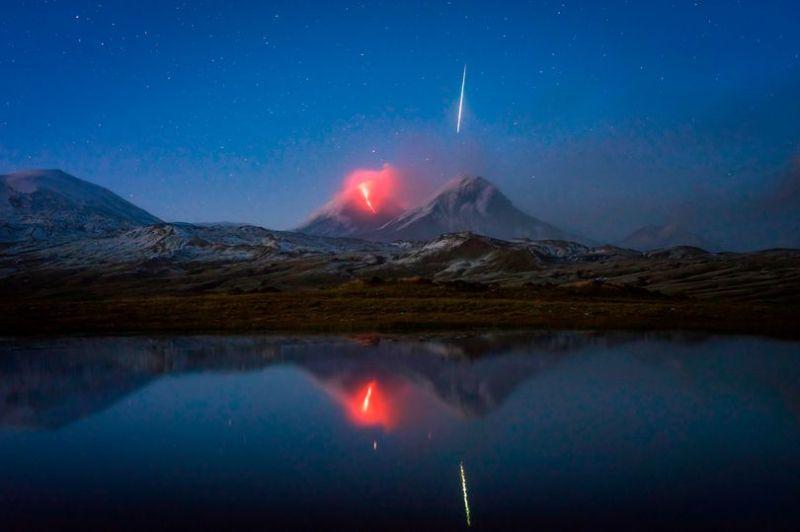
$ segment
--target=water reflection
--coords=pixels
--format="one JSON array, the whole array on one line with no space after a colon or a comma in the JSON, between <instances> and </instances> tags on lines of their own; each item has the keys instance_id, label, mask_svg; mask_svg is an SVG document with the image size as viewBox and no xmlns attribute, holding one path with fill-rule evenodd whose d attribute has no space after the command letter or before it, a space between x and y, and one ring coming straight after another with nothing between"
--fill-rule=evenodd
<instances>
[{"instance_id":1,"label":"water reflection","mask_svg":"<svg viewBox=\"0 0 800 532\"><path fill-rule=\"evenodd\" d=\"M155 338L74 338L40 341L0 340L0 425L37 428L58 428L102 410L164 376L205 372L245 372L286 365L299 367L343 407L354 424L391 429L415 414L407 403L413 390L431 394L455 415L468 417L483 416L497 408L520 383L558 364L561 359L589 350L616 348L647 343L648 349L643 353L632 347L629 353L644 365L658 365L684 379L707 379L700 361L675 353L675 346L698 347L712 338L696 333L656 333L647 335L628 333L565 333L527 332L448 336L408 337L361 336L348 338L204 337ZM731 359L732 371L738 371L743 360L749 364L747 371L776 389L800 419L800 388L792 378L775 369L775 360ZM705 383L720 383L713 378Z\"/></svg>"},{"instance_id":2,"label":"water reflection","mask_svg":"<svg viewBox=\"0 0 800 532\"><path fill-rule=\"evenodd\" d=\"M172 375L202 372L227 372L258 371L272 366L289 365L301 368L345 408L354 422L364 425L377 425L388 429L407 420L410 412L403 408L411 386L433 394L455 414L468 417L485 415L503 401L519 383L557 363L560 358L593 346L622 344L637 338L625 335L527 333L405 338L358 337L348 338L203 337L165 338L95 338L16 342L8 339L0 343L0 424L24 427L58 428L100 411L158 379Z\"/></svg>"},{"instance_id":3,"label":"water reflection","mask_svg":"<svg viewBox=\"0 0 800 532\"><path fill-rule=\"evenodd\" d=\"M461 488L463 496L465 512L466 523L467 527L471 527L471 516L470 511L466 476L463 461L459 463L460 470Z\"/></svg>"},{"instance_id":4,"label":"water reflection","mask_svg":"<svg viewBox=\"0 0 800 532\"><path fill-rule=\"evenodd\" d=\"M91 516L90 524L118 528L121 515L132 528L181 528L187 526L258 526L267 522L278 528L370 527L375 528L479 528L686 527L687 523L784 525L795 522L796 493L800 491L800 350L797 343L742 337L717 337L692 334L570 333L529 333L402 337L242 337L76 338L0 342L0 514L35 527L54 524L47 517Z\"/></svg>"},{"instance_id":5,"label":"water reflection","mask_svg":"<svg viewBox=\"0 0 800 532\"><path fill-rule=\"evenodd\" d=\"M106 338L29 341L0 340L0 425L57 428L102 410L163 376L201 372L230 372L257 371L271 366L290 365L302 368L347 409L352 420L362 425L378 425L389 428L403 420L402 403L410 385L427 390L458 414L467 417L482 416L494 409L522 382L557 364L561 359L591 349L606 349L648 342L649 348L639 362L649 365L660 365L687 378L704 378L697 374L697 362L674 354L675 345L699 346L710 339L704 335L684 333L632 334L555 333L517 333L405 338L365 337L341 338L209 337L158 338ZM800 413L800 388L788 379L768 374L774 363L752 359L752 372L768 379L782 391L793 408Z\"/></svg>"}]
</instances>

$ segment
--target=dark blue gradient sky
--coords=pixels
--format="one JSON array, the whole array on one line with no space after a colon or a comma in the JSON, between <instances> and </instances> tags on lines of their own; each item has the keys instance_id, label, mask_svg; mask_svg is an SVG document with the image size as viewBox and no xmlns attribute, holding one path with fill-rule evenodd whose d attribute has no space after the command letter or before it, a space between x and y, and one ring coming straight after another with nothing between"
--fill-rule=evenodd
<instances>
[{"instance_id":1,"label":"dark blue gradient sky","mask_svg":"<svg viewBox=\"0 0 800 532\"><path fill-rule=\"evenodd\" d=\"M280 229L295 226L333 193L349 170L391 163L419 187L419 197L457 173L481 174L495 182L522 208L559 226L602 240L616 240L642 224L679 222L730 248L798 244L798 171L792 168L800 141L800 6L796 1L652 2L316 2L4 1L0 15L0 173L34 167L58 168L107 187L166 220L243 221ZM462 64L468 64L464 126L461 135L455 135L455 117Z\"/></svg>"}]
</instances>

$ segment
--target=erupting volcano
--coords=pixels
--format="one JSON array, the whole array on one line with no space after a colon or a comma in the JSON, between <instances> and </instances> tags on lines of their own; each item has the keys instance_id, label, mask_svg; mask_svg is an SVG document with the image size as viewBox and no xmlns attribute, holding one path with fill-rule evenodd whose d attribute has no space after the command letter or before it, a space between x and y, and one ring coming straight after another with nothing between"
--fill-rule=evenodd
<instances>
[{"instance_id":1,"label":"erupting volcano","mask_svg":"<svg viewBox=\"0 0 800 532\"><path fill-rule=\"evenodd\" d=\"M312 215L308 222L297 229L304 233L326 236L362 236L375 230L404 211L399 200L400 179L397 170L387 164L379 170L357 170L348 175L343 184L342 188L333 199Z\"/></svg>"}]
</instances>

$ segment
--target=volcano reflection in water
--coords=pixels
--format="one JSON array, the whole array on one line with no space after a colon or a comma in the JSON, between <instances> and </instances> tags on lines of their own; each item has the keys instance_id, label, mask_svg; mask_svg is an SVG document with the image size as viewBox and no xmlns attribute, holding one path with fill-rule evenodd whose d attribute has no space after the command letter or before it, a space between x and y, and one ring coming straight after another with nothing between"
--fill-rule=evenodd
<instances>
[{"instance_id":1,"label":"volcano reflection in water","mask_svg":"<svg viewBox=\"0 0 800 532\"><path fill-rule=\"evenodd\" d=\"M322 529L572 528L688 528L699 522L711 528L758 523L762 528L789 527L797 518L796 493L800 493L800 350L798 344L757 338L626 334L528 333L394 339L229 337L109 338L46 340L0 340L0 509L5 527L13 529L132 527L136 529L260 527Z\"/></svg>"}]
</instances>

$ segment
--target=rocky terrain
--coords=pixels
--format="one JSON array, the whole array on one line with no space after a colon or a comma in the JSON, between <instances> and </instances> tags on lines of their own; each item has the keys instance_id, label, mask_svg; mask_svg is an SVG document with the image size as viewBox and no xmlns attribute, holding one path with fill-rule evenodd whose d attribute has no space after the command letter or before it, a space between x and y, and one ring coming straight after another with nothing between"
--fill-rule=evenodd
<instances>
[{"instance_id":1,"label":"rocky terrain","mask_svg":"<svg viewBox=\"0 0 800 532\"><path fill-rule=\"evenodd\" d=\"M114 236L43 245L32 241L8 247L0 258L0 292L4 294L76 295L124 289L127 294L156 293L239 293L288 290L334 286L353 281L373 282L418 279L434 282L460 282L504 286L535 286L585 290L614 287L631 291L695 297L784 302L800 302L800 250L772 250L750 253L713 253L697 248L682 246L645 253L607 245L592 247L568 241L499 240L467 232L446 234L429 241L401 241L390 243L310 236L298 233L273 231L253 226L200 226L185 224L160 224L133 229Z\"/></svg>"}]
</instances>

